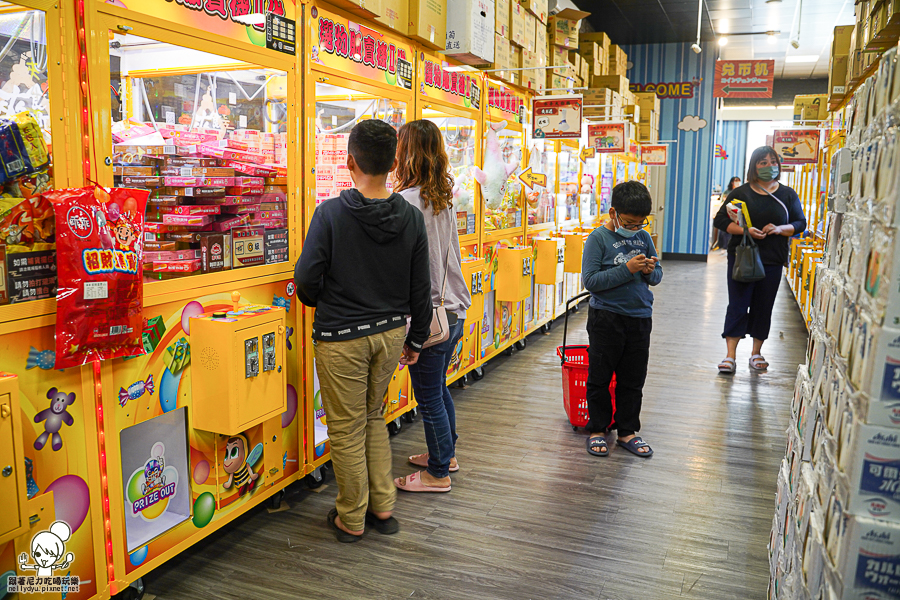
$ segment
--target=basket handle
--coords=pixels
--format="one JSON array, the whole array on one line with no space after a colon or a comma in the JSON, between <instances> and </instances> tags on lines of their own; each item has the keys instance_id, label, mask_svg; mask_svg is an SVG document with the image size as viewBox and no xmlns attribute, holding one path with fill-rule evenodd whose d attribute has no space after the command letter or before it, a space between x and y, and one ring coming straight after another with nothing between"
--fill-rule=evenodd
<instances>
[{"instance_id":1,"label":"basket handle","mask_svg":"<svg viewBox=\"0 0 900 600\"><path fill-rule=\"evenodd\" d=\"M566 359L565 352L566 346L567 328L570 305L574 302L576 302L586 297L590 296L591 292L585 291L569 299L566 303L566 307L564 325L564 334L560 357L562 366L566 363Z\"/></svg>"}]
</instances>

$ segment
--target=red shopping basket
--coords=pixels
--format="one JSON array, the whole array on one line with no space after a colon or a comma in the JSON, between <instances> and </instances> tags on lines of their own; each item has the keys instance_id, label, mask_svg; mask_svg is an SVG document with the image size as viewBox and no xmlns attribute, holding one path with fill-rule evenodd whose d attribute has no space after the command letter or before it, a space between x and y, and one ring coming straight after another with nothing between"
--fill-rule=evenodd
<instances>
[{"instance_id":1,"label":"red shopping basket","mask_svg":"<svg viewBox=\"0 0 900 600\"><path fill-rule=\"evenodd\" d=\"M563 345L557 348L557 353L561 360L562 370L563 400L564 408L573 430L587 425L589 417L586 399L586 390L589 363L588 354L589 345L566 346L567 324L570 303L591 295L588 291L572 298L567 302L565 316ZM610 391L614 412L615 408L615 374L610 382Z\"/></svg>"}]
</instances>

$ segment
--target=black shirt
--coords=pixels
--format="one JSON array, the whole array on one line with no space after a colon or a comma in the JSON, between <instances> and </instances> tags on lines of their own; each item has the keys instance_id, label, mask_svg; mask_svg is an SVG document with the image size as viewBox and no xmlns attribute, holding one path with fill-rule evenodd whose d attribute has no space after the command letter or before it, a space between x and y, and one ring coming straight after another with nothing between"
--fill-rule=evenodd
<instances>
[{"instance_id":1,"label":"black shirt","mask_svg":"<svg viewBox=\"0 0 900 600\"><path fill-rule=\"evenodd\" d=\"M758 194L747 183L730 192L725 203L720 208L714 220L714 227L726 231L729 224L733 222L728 215L726 209L728 204L735 199L745 201L752 226L761 230L768 224L778 225L793 225L795 234L801 234L807 228L807 221L803 213L799 197L793 189L781 184L773 194L782 202L778 202L768 194ZM789 254L789 237L778 235L770 235L763 239L754 240L759 248L761 259L764 265L782 265L787 262ZM733 235L728 246L728 253L732 255L742 240L743 235Z\"/></svg>"},{"instance_id":2,"label":"black shirt","mask_svg":"<svg viewBox=\"0 0 900 600\"><path fill-rule=\"evenodd\" d=\"M411 205L399 193L382 200L366 199L355 189L341 191L340 197L325 201L314 211L295 271L296 294L301 303L316 308L312 338L323 341L344 341L406 326L406 315L412 315L406 344L419 352L429 336L432 315L432 306L428 240L422 212Z\"/></svg>"}]
</instances>

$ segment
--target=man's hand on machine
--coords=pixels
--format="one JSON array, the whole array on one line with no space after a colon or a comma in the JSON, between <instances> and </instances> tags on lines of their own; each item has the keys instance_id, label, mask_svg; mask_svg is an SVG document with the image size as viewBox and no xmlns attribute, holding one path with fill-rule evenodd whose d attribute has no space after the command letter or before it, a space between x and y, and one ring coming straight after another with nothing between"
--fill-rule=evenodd
<instances>
[{"instance_id":1,"label":"man's hand on machine","mask_svg":"<svg viewBox=\"0 0 900 600\"><path fill-rule=\"evenodd\" d=\"M408 345L404 345L403 351L400 358L400 364L407 366L411 365L416 364L420 353L412 350Z\"/></svg>"}]
</instances>

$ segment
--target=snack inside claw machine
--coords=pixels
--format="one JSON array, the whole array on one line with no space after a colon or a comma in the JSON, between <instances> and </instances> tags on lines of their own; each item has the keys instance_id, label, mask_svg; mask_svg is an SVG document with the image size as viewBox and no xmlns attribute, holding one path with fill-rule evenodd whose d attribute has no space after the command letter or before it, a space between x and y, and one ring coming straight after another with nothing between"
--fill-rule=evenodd
<instances>
[{"instance_id":1,"label":"snack inside claw machine","mask_svg":"<svg viewBox=\"0 0 900 600\"><path fill-rule=\"evenodd\" d=\"M392 33L388 27L321 4L309 4L304 8L309 11L306 28L308 41L305 48L307 69L305 87L306 97L310 99L306 104L306 150L305 206L304 225L308 224L318 204L339 195L342 190L353 188L353 183L346 167L349 135L353 127L364 119L380 119L398 129L407 122L409 111L413 110L416 55L411 42ZM314 468L330 459L327 429L327 416L322 405L311 344L306 344L306 396L314 400L307 403L306 412L311 425L307 430L309 460ZM407 369L398 367L389 385L385 400L384 415L393 433L403 425L399 417L416 407ZM311 330L314 311L306 308L307 331ZM388 188L394 184L389 177Z\"/></svg>"},{"instance_id":2,"label":"snack inside claw machine","mask_svg":"<svg viewBox=\"0 0 900 600\"><path fill-rule=\"evenodd\" d=\"M511 278L498 277L501 254L512 256L503 250L513 250L524 255L526 249L532 261L531 249L525 242L525 187L521 179L525 161L525 129L529 114L529 103L527 95L492 79L486 79L486 101L482 168L475 171L481 194L484 230L482 254L491 271L490 286L485 286L484 313L482 321L481 358L485 360L510 346L521 337L523 301L530 297L530 292L520 298L518 282Z\"/></svg>"},{"instance_id":3,"label":"snack inside claw machine","mask_svg":"<svg viewBox=\"0 0 900 600\"><path fill-rule=\"evenodd\" d=\"M296 43L300 39L294 2L269 2L262 21L250 12L250 4L208 2L206 11L163 0L88 2L87 29L91 35L88 60L97 179L102 185L149 190L143 244L143 356L105 361L99 366L103 402L99 412L107 514L109 593L115 595L176 554L266 500L277 506L285 487L309 472L304 452L302 313L294 296L293 269L300 247L299 141L301 128ZM128 233L115 228L118 240Z\"/></svg>"},{"instance_id":4,"label":"snack inside claw machine","mask_svg":"<svg viewBox=\"0 0 900 600\"><path fill-rule=\"evenodd\" d=\"M467 314L463 336L456 348L447 373L448 382L454 381L476 367L482 314L484 260L480 257L478 241L481 224L481 205L476 176L476 161L481 157L482 139L482 104L484 85L482 72L418 48L417 72L419 82L416 97L416 118L429 120L437 125L442 134L454 181L452 202L457 224L464 276L469 283L473 303Z\"/></svg>"}]
</instances>

